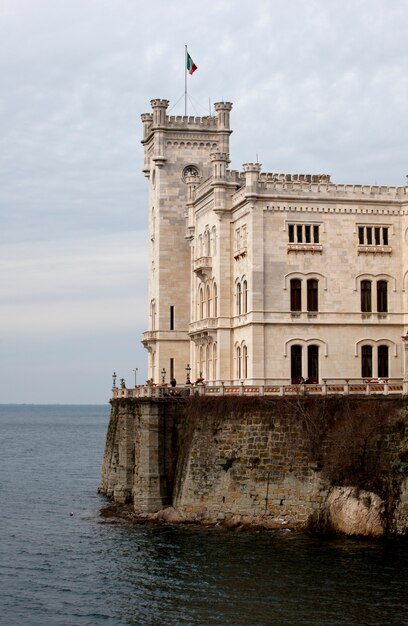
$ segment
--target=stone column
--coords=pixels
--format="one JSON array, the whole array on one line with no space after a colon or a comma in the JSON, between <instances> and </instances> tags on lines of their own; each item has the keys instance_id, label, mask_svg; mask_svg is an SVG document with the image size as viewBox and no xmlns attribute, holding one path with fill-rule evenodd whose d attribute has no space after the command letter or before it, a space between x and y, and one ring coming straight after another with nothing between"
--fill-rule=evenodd
<instances>
[{"instance_id":1,"label":"stone column","mask_svg":"<svg viewBox=\"0 0 408 626\"><path fill-rule=\"evenodd\" d=\"M118 425L118 445L119 461L117 470L118 472L118 479L115 485L113 494L115 502L122 504L131 501L133 478L134 456L134 429L135 417L130 411L120 414Z\"/></svg>"},{"instance_id":2,"label":"stone column","mask_svg":"<svg viewBox=\"0 0 408 626\"><path fill-rule=\"evenodd\" d=\"M408 395L408 333L404 336L402 336L404 354L403 359L403 395Z\"/></svg>"},{"instance_id":3,"label":"stone column","mask_svg":"<svg viewBox=\"0 0 408 626\"><path fill-rule=\"evenodd\" d=\"M139 423L136 434L135 457L135 472L132 492L135 511L139 513L149 513L158 511L169 503L169 499L164 464L164 454L165 446L164 437L163 418L160 403L151 400L141 403Z\"/></svg>"}]
</instances>

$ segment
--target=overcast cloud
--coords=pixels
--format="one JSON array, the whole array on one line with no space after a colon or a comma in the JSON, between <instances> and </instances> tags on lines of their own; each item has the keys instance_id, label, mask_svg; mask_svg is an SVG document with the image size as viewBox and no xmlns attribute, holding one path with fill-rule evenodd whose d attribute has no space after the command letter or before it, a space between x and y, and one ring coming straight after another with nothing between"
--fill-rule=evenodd
<instances>
[{"instance_id":1,"label":"overcast cloud","mask_svg":"<svg viewBox=\"0 0 408 626\"><path fill-rule=\"evenodd\" d=\"M231 168L241 169L242 163L259 159L264 171L330 173L334 182L405 185L408 168L408 0L260 0L250 3L243 0L202 1L156 0L154 4L133 0L0 0L0 214L0 402L107 402L113 369L132 385L136 366L140 382L145 380L147 354L140 344L141 334L147 327L146 243L147 185L143 176L140 114L149 111L151 98L169 98L171 114L184 114L184 43L199 69L189 80L189 114L207 115L210 103L223 99L232 101Z\"/></svg>"}]
</instances>

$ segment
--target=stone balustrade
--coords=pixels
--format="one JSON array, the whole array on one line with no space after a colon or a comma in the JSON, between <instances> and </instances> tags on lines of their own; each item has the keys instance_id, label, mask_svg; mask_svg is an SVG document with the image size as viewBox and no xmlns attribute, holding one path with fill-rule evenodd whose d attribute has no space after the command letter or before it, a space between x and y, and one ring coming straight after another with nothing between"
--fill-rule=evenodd
<instances>
[{"instance_id":1,"label":"stone balustrade","mask_svg":"<svg viewBox=\"0 0 408 626\"><path fill-rule=\"evenodd\" d=\"M193 395L220 396L267 396L271 397L296 396L324 397L329 395L378 396L397 396L408 395L408 380L399 379L373 379L369 380L363 379L324 379L322 383L316 384L283 384L247 385L242 382L238 384L226 384L222 382L218 384L189 384L173 387L166 385L142 385L132 388L124 386L112 388L112 399L127 398L162 398L171 399Z\"/></svg>"}]
</instances>

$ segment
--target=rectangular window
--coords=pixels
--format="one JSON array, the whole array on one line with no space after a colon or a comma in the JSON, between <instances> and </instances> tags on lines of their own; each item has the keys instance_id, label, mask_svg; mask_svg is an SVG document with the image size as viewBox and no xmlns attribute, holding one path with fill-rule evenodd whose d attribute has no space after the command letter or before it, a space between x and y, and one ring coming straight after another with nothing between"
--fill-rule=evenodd
<instances>
[{"instance_id":1,"label":"rectangular window","mask_svg":"<svg viewBox=\"0 0 408 626\"><path fill-rule=\"evenodd\" d=\"M174 377L174 358L170 358L170 379L171 381Z\"/></svg>"},{"instance_id":2,"label":"rectangular window","mask_svg":"<svg viewBox=\"0 0 408 626\"><path fill-rule=\"evenodd\" d=\"M289 242L292 243L294 242L294 226L293 224L289 224L288 228Z\"/></svg>"},{"instance_id":3,"label":"rectangular window","mask_svg":"<svg viewBox=\"0 0 408 626\"><path fill-rule=\"evenodd\" d=\"M315 244L319 243L319 225L307 224L288 224L288 235L289 243L298 243Z\"/></svg>"},{"instance_id":4,"label":"rectangular window","mask_svg":"<svg viewBox=\"0 0 408 626\"><path fill-rule=\"evenodd\" d=\"M235 232L235 246L238 251L240 248L241 236L241 232L240 228L237 228Z\"/></svg>"},{"instance_id":5,"label":"rectangular window","mask_svg":"<svg viewBox=\"0 0 408 626\"><path fill-rule=\"evenodd\" d=\"M170 330L174 330L174 307L172 304L170 307Z\"/></svg>"},{"instance_id":6,"label":"rectangular window","mask_svg":"<svg viewBox=\"0 0 408 626\"><path fill-rule=\"evenodd\" d=\"M241 243L242 247L247 247L247 228L246 224L242 226L241 233Z\"/></svg>"},{"instance_id":7,"label":"rectangular window","mask_svg":"<svg viewBox=\"0 0 408 626\"><path fill-rule=\"evenodd\" d=\"M358 239L359 245L376 245L374 246L388 245L389 238L388 233L389 228L386 226L358 226Z\"/></svg>"}]
</instances>

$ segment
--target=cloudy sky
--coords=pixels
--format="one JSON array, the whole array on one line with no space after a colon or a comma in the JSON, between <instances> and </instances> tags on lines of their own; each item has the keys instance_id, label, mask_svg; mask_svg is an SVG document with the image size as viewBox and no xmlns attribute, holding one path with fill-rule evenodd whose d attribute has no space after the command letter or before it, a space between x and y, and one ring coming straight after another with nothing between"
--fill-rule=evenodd
<instances>
[{"instance_id":1,"label":"cloudy sky","mask_svg":"<svg viewBox=\"0 0 408 626\"><path fill-rule=\"evenodd\" d=\"M146 244L147 184L143 176L140 114L149 111L151 98L169 98L171 114L184 114L184 44L199 69L189 80L189 114L207 115L210 103L221 99L233 101L231 150L232 168L240 170L242 163L259 159L265 171L330 173L334 182L404 185L408 171L408 0L227 0L187 2L176 0L0 0L0 323L0 403L105 403L110 396L112 370L132 384L136 367L139 383L146 379L146 354L139 340L147 325Z\"/></svg>"}]
</instances>

